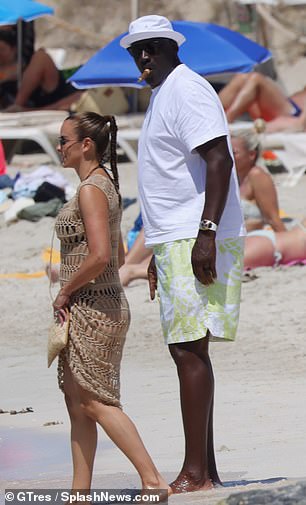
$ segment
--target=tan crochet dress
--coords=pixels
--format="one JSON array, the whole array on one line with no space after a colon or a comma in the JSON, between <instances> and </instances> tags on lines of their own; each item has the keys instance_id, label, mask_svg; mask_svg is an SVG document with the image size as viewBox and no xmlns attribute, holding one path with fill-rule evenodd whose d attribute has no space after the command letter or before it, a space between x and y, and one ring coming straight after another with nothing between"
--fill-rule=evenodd
<instances>
[{"instance_id":1,"label":"tan crochet dress","mask_svg":"<svg viewBox=\"0 0 306 505\"><path fill-rule=\"evenodd\" d=\"M125 338L129 326L130 318L129 306L119 280L118 267L118 250L121 215L121 210L118 204L118 196L111 180L99 174L94 174L80 184L76 194L61 210L57 218L55 226L57 236L61 243L61 257L60 280L62 286L69 280L71 275L77 270L88 253L88 247L82 219L80 213L78 202L80 188L86 184L94 185L103 191L108 199L109 207L109 221L112 249L111 259L103 273L74 293L71 299L71 320L69 330L69 339L68 346L60 353L58 368L59 387L63 390L64 380L63 368L66 360L76 381L95 398L106 404L120 407L120 365Z\"/></svg>"}]
</instances>

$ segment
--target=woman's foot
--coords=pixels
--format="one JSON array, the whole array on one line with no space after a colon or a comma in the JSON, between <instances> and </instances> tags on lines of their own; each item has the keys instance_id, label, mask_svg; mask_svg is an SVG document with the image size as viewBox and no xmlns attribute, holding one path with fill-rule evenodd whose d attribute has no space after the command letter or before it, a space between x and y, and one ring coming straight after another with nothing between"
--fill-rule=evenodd
<instances>
[{"instance_id":1,"label":"woman's foot","mask_svg":"<svg viewBox=\"0 0 306 505\"><path fill-rule=\"evenodd\" d=\"M154 483L153 482L147 483L143 482L142 492L141 494L146 497L143 501L147 503L149 502L149 500L146 496L154 495L158 494L159 498L158 502L161 503L167 500L169 496L173 494L172 488L168 484L160 475Z\"/></svg>"},{"instance_id":2,"label":"woman's foot","mask_svg":"<svg viewBox=\"0 0 306 505\"><path fill-rule=\"evenodd\" d=\"M201 479L201 480L196 479L189 473L180 474L170 485L173 493L176 494L191 492L203 490L211 490L214 486L213 482L209 479L205 480Z\"/></svg>"}]
</instances>

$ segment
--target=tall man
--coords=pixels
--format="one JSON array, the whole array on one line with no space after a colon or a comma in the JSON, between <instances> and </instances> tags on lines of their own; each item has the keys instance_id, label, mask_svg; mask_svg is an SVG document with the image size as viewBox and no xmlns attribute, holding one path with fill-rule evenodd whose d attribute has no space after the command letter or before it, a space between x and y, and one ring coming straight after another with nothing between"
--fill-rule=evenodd
<instances>
[{"instance_id":1,"label":"tall man","mask_svg":"<svg viewBox=\"0 0 306 505\"><path fill-rule=\"evenodd\" d=\"M129 51L142 75L152 89L152 95L144 121L139 143L139 194L147 248L152 246L154 254L148 270L151 299L159 289L161 322L165 339L177 368L180 384L181 405L185 436L185 459L179 475L171 485L174 493L208 489L220 482L214 457L213 429L214 378L208 350L209 338L234 340L237 327L239 310L244 231L236 172L233 163L226 119L222 106L215 92L206 80L181 63L178 57L178 47L186 40L182 34L175 31L167 18L155 15L140 17L130 24L129 33L121 39L120 44Z\"/></svg>"}]
</instances>

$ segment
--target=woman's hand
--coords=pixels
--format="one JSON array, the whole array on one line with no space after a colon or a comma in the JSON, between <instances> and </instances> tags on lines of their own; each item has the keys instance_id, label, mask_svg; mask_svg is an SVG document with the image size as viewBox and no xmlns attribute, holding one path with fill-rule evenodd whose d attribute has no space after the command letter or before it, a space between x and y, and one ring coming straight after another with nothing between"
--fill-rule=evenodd
<instances>
[{"instance_id":1,"label":"woman's hand","mask_svg":"<svg viewBox=\"0 0 306 505\"><path fill-rule=\"evenodd\" d=\"M70 296L64 293L60 290L53 303L54 315L55 318L58 318L62 325L66 319L67 315L67 311L69 308Z\"/></svg>"}]
</instances>

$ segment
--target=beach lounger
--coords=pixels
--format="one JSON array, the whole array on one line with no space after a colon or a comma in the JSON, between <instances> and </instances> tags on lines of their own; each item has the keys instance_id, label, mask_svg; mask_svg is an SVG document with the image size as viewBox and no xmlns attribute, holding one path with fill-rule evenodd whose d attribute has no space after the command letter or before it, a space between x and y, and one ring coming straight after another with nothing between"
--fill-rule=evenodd
<instances>
[{"instance_id":1,"label":"beach lounger","mask_svg":"<svg viewBox=\"0 0 306 505\"><path fill-rule=\"evenodd\" d=\"M54 146L44 131L38 128L30 127L0 127L0 138L3 140L15 140L14 146L6 155L7 161L10 162L13 156L17 150L20 145L20 141L31 140L37 143L50 157L55 164L59 164L59 158Z\"/></svg>"},{"instance_id":2,"label":"beach lounger","mask_svg":"<svg viewBox=\"0 0 306 505\"><path fill-rule=\"evenodd\" d=\"M15 140L16 142L11 150L5 154L9 162L15 153L22 140L31 140L36 142L50 157L54 163L59 164L60 161L55 146L62 122L67 116L67 111L53 111L30 111L11 113L0 113L0 139L5 140ZM127 116L118 116L117 120L119 128L118 132L117 141L119 147L126 155L131 162L137 162L137 152L134 146L138 141L140 132L140 128L130 128L128 124L133 124L133 118L130 122Z\"/></svg>"},{"instance_id":3,"label":"beach lounger","mask_svg":"<svg viewBox=\"0 0 306 505\"><path fill-rule=\"evenodd\" d=\"M7 140L15 140L12 148L6 150L7 161L10 162L13 156L22 142L28 140L36 142L50 157L55 164L59 164L59 159L58 154L55 148L57 136L63 119L67 116L67 112L63 111L24 111L26 112L6 113L0 113L0 139L4 141Z\"/></svg>"}]
</instances>

